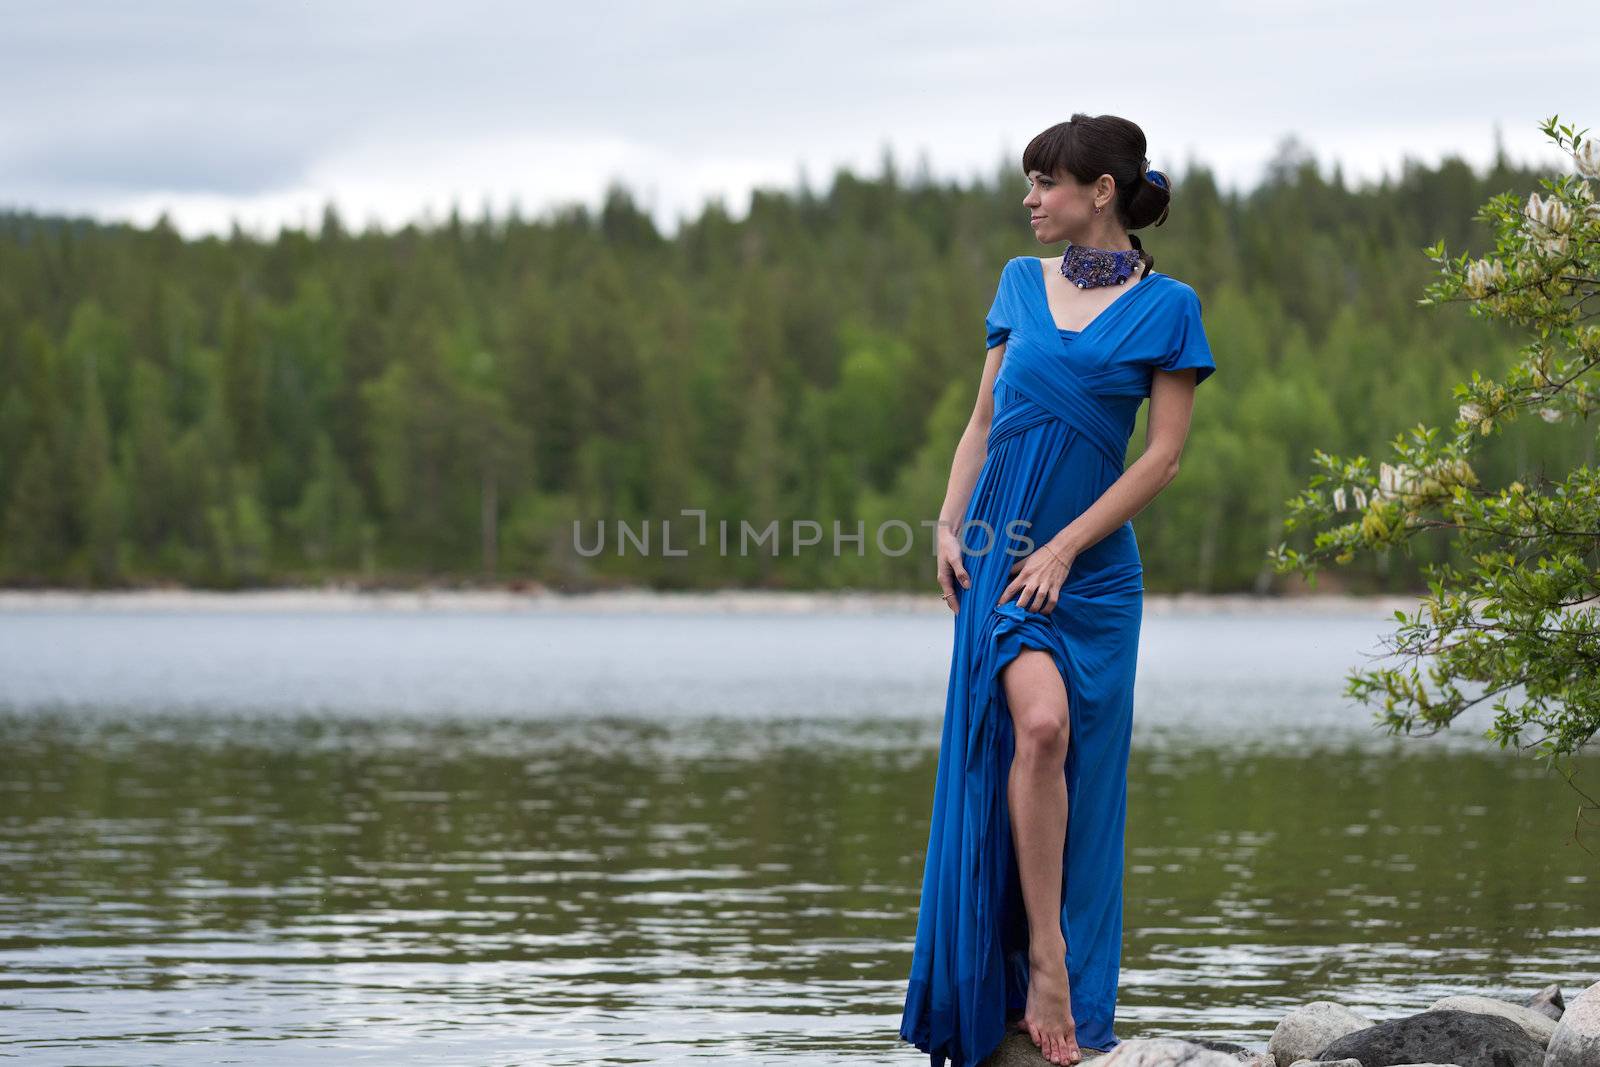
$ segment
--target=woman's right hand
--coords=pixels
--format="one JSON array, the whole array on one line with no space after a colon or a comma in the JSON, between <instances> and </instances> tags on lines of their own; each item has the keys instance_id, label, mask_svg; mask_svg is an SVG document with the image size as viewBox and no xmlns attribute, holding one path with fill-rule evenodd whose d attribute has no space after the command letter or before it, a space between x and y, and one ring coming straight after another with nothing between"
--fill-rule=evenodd
<instances>
[{"instance_id":1,"label":"woman's right hand","mask_svg":"<svg viewBox=\"0 0 1600 1067\"><path fill-rule=\"evenodd\" d=\"M937 580L943 591L945 603L955 615L959 613L959 595L956 590L956 582L963 589L970 588L971 580L962 560L963 552L961 541L954 532L943 524L939 524L937 538Z\"/></svg>"}]
</instances>

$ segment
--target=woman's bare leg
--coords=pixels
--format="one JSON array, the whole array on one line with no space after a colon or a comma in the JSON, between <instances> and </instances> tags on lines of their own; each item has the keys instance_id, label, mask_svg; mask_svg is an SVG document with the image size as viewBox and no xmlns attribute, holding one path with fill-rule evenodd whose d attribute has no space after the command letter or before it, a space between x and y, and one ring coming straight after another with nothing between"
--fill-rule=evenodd
<instances>
[{"instance_id":1,"label":"woman's bare leg","mask_svg":"<svg viewBox=\"0 0 1600 1067\"><path fill-rule=\"evenodd\" d=\"M1052 655L1037 649L1024 649L1002 674L1014 728L1015 752L1007 784L1013 839L1029 927L1029 990L1023 1022L1044 1057L1054 1064L1080 1063L1082 1054L1075 1037L1065 956L1066 947L1061 925L1061 880L1068 811L1064 766L1070 739L1067 694Z\"/></svg>"}]
</instances>

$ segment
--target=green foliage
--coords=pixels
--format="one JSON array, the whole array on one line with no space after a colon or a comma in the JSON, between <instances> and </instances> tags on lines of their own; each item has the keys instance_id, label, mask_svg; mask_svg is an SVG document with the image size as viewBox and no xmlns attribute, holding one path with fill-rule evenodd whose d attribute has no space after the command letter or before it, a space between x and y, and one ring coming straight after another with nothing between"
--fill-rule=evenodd
<instances>
[{"instance_id":1,"label":"green foliage","mask_svg":"<svg viewBox=\"0 0 1600 1067\"><path fill-rule=\"evenodd\" d=\"M619 186L596 213L574 208L537 220L450 217L437 226L355 232L329 210L314 229L185 241L164 219L148 229L0 213L0 581L104 586L166 581L215 585L307 581L521 580L572 589L611 584L931 589L932 555L925 528L943 500L953 449L976 399L983 366L983 317L1008 256L1044 253L1025 227L1021 168L1009 159L994 179L969 187L840 173L825 191L757 192L744 219L713 203L665 238ZM1171 220L1141 235L1161 269L1199 290L1221 374L1200 389L1181 476L1135 520L1150 589L1293 591L1305 579L1273 572L1262 551L1281 537L1282 497L1313 471L1309 449L1371 453L1397 425L1446 416L1447 385L1511 355L1514 335L1448 310L1421 312L1411 298L1435 266L1414 251L1441 234L1456 248L1486 241L1470 213L1494 191L1530 184L1537 175L1498 164L1482 176L1454 160L1355 190L1288 147L1263 184L1246 194L1226 194L1203 165L1177 174ZM690 543L682 508L704 510L710 538L687 557L576 553L572 522L674 522L673 544ZM1512 426L1504 452L1475 462L1484 481L1525 479L1534 468L1592 462L1593 435L1534 420L1533 434ZM742 556L716 552L717 523L789 526L799 519L821 524L826 547ZM1352 590L1422 587L1419 558L1362 560L1340 574ZM878 552L875 530L898 519L922 539L904 556ZM847 534L866 524L865 555L831 553L833 523Z\"/></svg>"},{"instance_id":2,"label":"green foliage","mask_svg":"<svg viewBox=\"0 0 1600 1067\"><path fill-rule=\"evenodd\" d=\"M1510 322L1528 337L1505 373L1493 378L1476 370L1453 390L1458 415L1450 431L1421 422L1392 440L1395 463L1313 451L1315 472L1289 507L1285 530L1315 530L1313 544L1303 551L1282 543L1270 554L1279 570L1301 572L1313 581L1321 563L1347 564L1362 554L1387 554L1433 532L1448 538L1458 560L1425 565L1428 592L1414 613L1396 612L1400 626L1388 646L1407 665L1351 673L1348 693L1367 703L1382 702L1379 721L1393 733L1436 732L1476 705L1493 700L1494 719L1485 736L1553 761L1578 752L1600 727L1600 472L1586 461L1554 479L1536 471L1497 486L1480 476L1495 436L1522 415L1533 414L1548 428L1580 424L1591 462L1595 434L1587 419L1600 407L1595 388L1600 342L1595 302L1600 296L1600 207L1593 188L1600 175L1600 144L1552 117L1542 129L1572 160L1576 173L1549 178L1525 202L1513 192L1492 196L1476 217L1491 227L1494 246L1488 256L1449 255L1443 239L1426 250L1441 276L1417 303L1430 307L1465 302L1472 317Z\"/></svg>"}]
</instances>

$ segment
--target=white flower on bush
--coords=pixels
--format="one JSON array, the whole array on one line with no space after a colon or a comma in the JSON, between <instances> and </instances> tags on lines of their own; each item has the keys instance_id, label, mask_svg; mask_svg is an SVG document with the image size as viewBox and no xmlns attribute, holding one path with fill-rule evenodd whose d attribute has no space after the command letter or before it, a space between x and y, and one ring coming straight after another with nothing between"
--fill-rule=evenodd
<instances>
[{"instance_id":1,"label":"white flower on bush","mask_svg":"<svg viewBox=\"0 0 1600 1067\"><path fill-rule=\"evenodd\" d=\"M1484 417L1482 410L1478 405L1471 403L1461 404L1458 410L1458 417L1461 421L1474 424L1480 422Z\"/></svg>"},{"instance_id":2,"label":"white flower on bush","mask_svg":"<svg viewBox=\"0 0 1600 1067\"><path fill-rule=\"evenodd\" d=\"M1553 423L1561 421L1563 417L1563 412L1555 408L1541 408L1538 413L1546 422Z\"/></svg>"},{"instance_id":3,"label":"white flower on bush","mask_svg":"<svg viewBox=\"0 0 1600 1067\"><path fill-rule=\"evenodd\" d=\"M1549 232L1563 234L1572 228L1572 212L1559 198L1542 199L1539 193L1531 193L1528 202L1524 209L1524 214L1532 221Z\"/></svg>"},{"instance_id":4,"label":"white flower on bush","mask_svg":"<svg viewBox=\"0 0 1600 1067\"><path fill-rule=\"evenodd\" d=\"M1573 151L1574 157L1579 173L1587 178L1600 178L1600 142L1592 139L1584 141L1580 149Z\"/></svg>"},{"instance_id":5,"label":"white flower on bush","mask_svg":"<svg viewBox=\"0 0 1600 1067\"><path fill-rule=\"evenodd\" d=\"M1528 217L1555 232L1564 233L1570 229L1572 221L1571 212L1563 201L1553 196L1547 200L1541 198L1540 194L1536 192L1531 194L1524 212Z\"/></svg>"},{"instance_id":6,"label":"white flower on bush","mask_svg":"<svg viewBox=\"0 0 1600 1067\"><path fill-rule=\"evenodd\" d=\"M1545 203L1540 193L1532 192L1523 210L1524 215L1533 222L1539 224L1544 224Z\"/></svg>"},{"instance_id":7,"label":"white flower on bush","mask_svg":"<svg viewBox=\"0 0 1600 1067\"><path fill-rule=\"evenodd\" d=\"M1342 511L1346 509L1346 499L1345 490L1342 486L1334 489L1332 495L1334 507L1335 511Z\"/></svg>"},{"instance_id":8,"label":"white flower on bush","mask_svg":"<svg viewBox=\"0 0 1600 1067\"><path fill-rule=\"evenodd\" d=\"M1351 491L1357 510L1365 510L1367 507L1367 495L1363 488L1359 487L1353 487Z\"/></svg>"},{"instance_id":9,"label":"white flower on bush","mask_svg":"<svg viewBox=\"0 0 1600 1067\"><path fill-rule=\"evenodd\" d=\"M1491 288L1499 288L1505 285L1507 276L1503 265L1499 260L1479 259L1468 265L1465 275L1463 288L1470 297L1482 297Z\"/></svg>"},{"instance_id":10,"label":"white flower on bush","mask_svg":"<svg viewBox=\"0 0 1600 1067\"><path fill-rule=\"evenodd\" d=\"M1379 486L1374 495L1374 500L1390 499L1410 490L1416 478L1416 471L1408 464L1391 465L1387 463L1381 463L1379 473Z\"/></svg>"}]
</instances>

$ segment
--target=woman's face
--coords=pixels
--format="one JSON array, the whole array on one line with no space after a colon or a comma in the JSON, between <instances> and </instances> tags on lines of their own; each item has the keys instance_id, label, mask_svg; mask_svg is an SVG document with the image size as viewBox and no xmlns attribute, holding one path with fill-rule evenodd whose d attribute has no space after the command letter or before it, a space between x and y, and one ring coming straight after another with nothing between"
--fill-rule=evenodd
<instances>
[{"instance_id":1,"label":"woman's face","mask_svg":"<svg viewBox=\"0 0 1600 1067\"><path fill-rule=\"evenodd\" d=\"M1038 170L1028 171L1029 191L1022 204L1029 209L1032 227L1037 241L1045 245L1071 240L1090 229L1096 217L1093 211L1097 185L1081 185L1068 174L1047 175Z\"/></svg>"}]
</instances>

